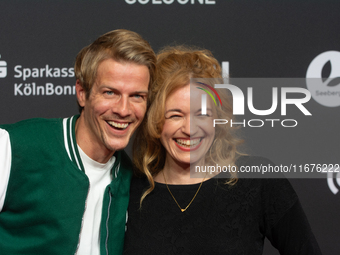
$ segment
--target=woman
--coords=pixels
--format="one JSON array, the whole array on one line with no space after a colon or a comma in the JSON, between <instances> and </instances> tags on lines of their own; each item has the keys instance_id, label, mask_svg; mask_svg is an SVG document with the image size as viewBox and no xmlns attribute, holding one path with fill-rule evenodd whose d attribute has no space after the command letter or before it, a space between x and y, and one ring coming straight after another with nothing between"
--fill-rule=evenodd
<instances>
[{"instance_id":1,"label":"woman","mask_svg":"<svg viewBox=\"0 0 340 255\"><path fill-rule=\"evenodd\" d=\"M226 179L215 172L197 171L205 166L214 165L237 167L251 165L269 164L271 162L263 158L240 156L237 149L241 141L236 138L234 130L228 125L213 125L213 119L232 119L232 111L227 95L222 92L215 93L211 85L221 78L221 69L218 62L209 51L179 47L164 49L158 56L156 85L147 119L140 130L134 148L134 162L143 176L132 180L125 246L125 254L262 254L265 236L283 254L321 254L294 190L286 179L263 179L237 178L233 171ZM200 99L207 93L216 97L206 96L207 100L206 113ZM190 172L197 177L191 179Z\"/></svg>"}]
</instances>

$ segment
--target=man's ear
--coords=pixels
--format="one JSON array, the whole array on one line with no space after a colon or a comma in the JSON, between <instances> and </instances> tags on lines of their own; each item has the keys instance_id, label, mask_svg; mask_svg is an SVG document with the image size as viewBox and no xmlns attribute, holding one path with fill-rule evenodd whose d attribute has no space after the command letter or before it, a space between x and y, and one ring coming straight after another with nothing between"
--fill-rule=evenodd
<instances>
[{"instance_id":1,"label":"man's ear","mask_svg":"<svg viewBox=\"0 0 340 255\"><path fill-rule=\"evenodd\" d=\"M83 88L81 83L80 83L79 79L77 79L76 84L76 93L78 102L81 107L84 107L85 105L86 98L86 94Z\"/></svg>"}]
</instances>

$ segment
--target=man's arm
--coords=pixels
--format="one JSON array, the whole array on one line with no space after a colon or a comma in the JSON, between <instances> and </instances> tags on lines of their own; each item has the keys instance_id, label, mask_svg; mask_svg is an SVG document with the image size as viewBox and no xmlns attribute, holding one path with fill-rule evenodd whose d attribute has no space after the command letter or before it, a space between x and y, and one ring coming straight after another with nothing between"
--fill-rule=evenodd
<instances>
[{"instance_id":1,"label":"man's arm","mask_svg":"<svg viewBox=\"0 0 340 255\"><path fill-rule=\"evenodd\" d=\"M6 130L0 129L0 213L2 210L6 194L8 183L10 173L11 163L11 146L8 132Z\"/></svg>"}]
</instances>

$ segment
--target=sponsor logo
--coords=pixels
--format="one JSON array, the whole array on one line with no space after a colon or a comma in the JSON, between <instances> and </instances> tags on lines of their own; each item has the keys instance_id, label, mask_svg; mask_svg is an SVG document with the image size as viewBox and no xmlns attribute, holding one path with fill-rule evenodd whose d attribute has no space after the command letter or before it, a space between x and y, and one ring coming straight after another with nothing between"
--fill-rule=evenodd
<instances>
[{"instance_id":1,"label":"sponsor logo","mask_svg":"<svg viewBox=\"0 0 340 255\"><path fill-rule=\"evenodd\" d=\"M307 87L311 94L314 100L320 104L327 107L335 107L340 106L340 52L336 51L328 51L320 54L312 60L307 70L306 77L306 83Z\"/></svg>"},{"instance_id":2,"label":"sponsor logo","mask_svg":"<svg viewBox=\"0 0 340 255\"><path fill-rule=\"evenodd\" d=\"M20 65L16 65L14 68L15 75L13 76L16 78L20 78L24 80L22 81L25 81L30 78L60 78L60 77L64 78L69 77L73 77L75 76L74 72L74 68L70 68L62 67L64 68L54 67L50 67L47 63L44 67L40 68L35 68L23 67Z\"/></svg>"},{"instance_id":3,"label":"sponsor logo","mask_svg":"<svg viewBox=\"0 0 340 255\"><path fill-rule=\"evenodd\" d=\"M16 65L14 68L14 78L21 79L25 82L19 82L14 84L14 96L49 96L54 95L58 96L69 95L76 95L75 85L56 85L50 82L46 82L45 84L40 84L35 82L36 79L47 78L67 78L75 76L74 72L74 68L70 68L64 67L61 68L57 67L50 67L47 63L44 67L38 68L34 68L24 67L21 65ZM27 81L29 80L34 80L34 82Z\"/></svg>"},{"instance_id":4,"label":"sponsor logo","mask_svg":"<svg viewBox=\"0 0 340 255\"><path fill-rule=\"evenodd\" d=\"M72 66L71 68L65 67L52 67L47 64L44 66L39 68L35 67L32 68L19 65L14 66L14 78L20 81L14 83L14 96L48 96L55 95L59 96L66 95L76 95L75 85L65 85L55 84L51 82L46 82L44 83L38 82L38 79L55 78L70 78L75 76L74 69ZM4 78L7 77L7 61L0 61L0 78Z\"/></svg>"},{"instance_id":5,"label":"sponsor logo","mask_svg":"<svg viewBox=\"0 0 340 255\"><path fill-rule=\"evenodd\" d=\"M0 78L5 78L7 75L7 62L2 60L0 60ZM1 59L1 54L0 57Z\"/></svg>"},{"instance_id":6,"label":"sponsor logo","mask_svg":"<svg viewBox=\"0 0 340 255\"><path fill-rule=\"evenodd\" d=\"M160 4L172 4L176 2L183 5L188 4L194 4L196 3L210 5L215 5L217 1L213 0L126 0L124 1L128 4L133 4L137 3L142 4L147 4L149 3L157 5Z\"/></svg>"},{"instance_id":7,"label":"sponsor logo","mask_svg":"<svg viewBox=\"0 0 340 255\"><path fill-rule=\"evenodd\" d=\"M48 96L55 95L59 96L66 95L75 95L76 93L75 85L55 85L52 83L46 83L43 85L38 85L34 82L30 83L15 83L14 86L14 96Z\"/></svg>"},{"instance_id":8,"label":"sponsor logo","mask_svg":"<svg viewBox=\"0 0 340 255\"><path fill-rule=\"evenodd\" d=\"M340 172L335 173L331 171L330 170L327 174L327 181L329 188L333 194L337 194L339 192L340 184Z\"/></svg>"}]
</instances>

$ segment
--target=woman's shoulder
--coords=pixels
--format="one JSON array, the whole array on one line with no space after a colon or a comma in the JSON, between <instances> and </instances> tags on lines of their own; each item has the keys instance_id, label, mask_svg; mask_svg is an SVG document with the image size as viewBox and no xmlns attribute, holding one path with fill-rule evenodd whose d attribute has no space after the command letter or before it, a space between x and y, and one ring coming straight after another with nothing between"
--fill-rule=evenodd
<instances>
[{"instance_id":1,"label":"woman's shoulder","mask_svg":"<svg viewBox=\"0 0 340 255\"><path fill-rule=\"evenodd\" d=\"M264 157L256 156L243 156L237 159L236 164L240 171L246 169L249 171L253 170L254 172L249 173L245 172L240 172L238 183L239 181L240 186L248 185L253 187L257 187L260 191L261 196L264 207L270 207L276 211L284 211L290 208L298 199L297 195L293 187L289 181L282 172L278 171L278 172L273 171L270 173L265 173L261 172L265 169L269 170L268 169L272 167L273 170L276 165L272 161ZM259 172L255 171L259 170Z\"/></svg>"},{"instance_id":2,"label":"woman's shoulder","mask_svg":"<svg viewBox=\"0 0 340 255\"><path fill-rule=\"evenodd\" d=\"M147 179L146 176L142 175L138 175L134 174L131 180L131 188L136 189L144 188L149 184Z\"/></svg>"}]
</instances>

